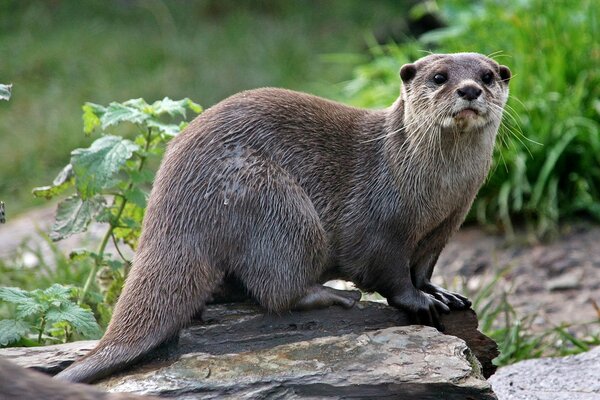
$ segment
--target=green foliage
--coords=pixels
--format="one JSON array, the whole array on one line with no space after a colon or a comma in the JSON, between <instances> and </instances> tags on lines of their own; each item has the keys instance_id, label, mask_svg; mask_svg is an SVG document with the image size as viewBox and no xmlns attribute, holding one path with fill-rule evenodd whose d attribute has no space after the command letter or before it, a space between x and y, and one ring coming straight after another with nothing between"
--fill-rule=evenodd
<instances>
[{"instance_id":1,"label":"green foliage","mask_svg":"<svg viewBox=\"0 0 600 400\"><path fill-rule=\"evenodd\" d=\"M421 49L438 52L473 51L488 54L510 67L514 75L510 83L511 97L508 103L495 157L495 167L475 201L471 218L477 218L481 223L499 225L511 236L513 221L525 221L537 237L555 234L559 220L584 214L600 221L600 91L600 48L598 23L600 10L594 0L585 0L578 2L533 0L502 2L486 0L476 4L457 0L439 1L442 13L450 25L446 28L428 33L416 40L400 45L374 46L372 61L356 68L354 78L344 89L343 96L358 106L387 106L398 96L398 70L402 64L425 55Z\"/></svg>"},{"instance_id":2,"label":"green foliage","mask_svg":"<svg viewBox=\"0 0 600 400\"><path fill-rule=\"evenodd\" d=\"M55 284L44 290L39 289L28 291L13 287L0 287L0 300L10 304L14 306L14 318L0 320L0 346L15 345L39 345L70 341L75 333L87 337L97 337L101 332L92 312L81 307L72 301L78 290Z\"/></svg>"},{"instance_id":3,"label":"green foliage","mask_svg":"<svg viewBox=\"0 0 600 400\"><path fill-rule=\"evenodd\" d=\"M30 291L8 287L0 288L0 298L14 305L14 317L4 319L0 325L0 347L10 344L29 345L72 340L74 332L87 337L97 335L99 328L94 317L93 310L103 324L107 323L128 271L130 263L123 254L120 246L129 246L131 254L137 244L146 203L146 191L154 176L154 167L162 156L166 143L186 125L184 120L187 110L197 114L203 110L200 106L188 99L177 101L166 98L149 104L142 99L129 100L123 103L112 102L106 107L90 103L83 106L84 130L87 136L98 130L101 135L86 148L72 150L70 163L62 169L51 185L33 189L33 195L49 199L71 193L59 203L50 237L54 242L84 231L93 220L107 224L106 232L96 251L75 250L67 258L51 242L47 242L54 256L54 266L45 265L42 254L33 252L39 263L38 271L27 271L43 278L35 283L39 286L55 282L84 283L83 289L70 289L56 284L45 290L37 289ZM0 284L15 283L26 286L27 282L21 282L23 268L0 265L3 276ZM107 132L131 124L137 131L130 139ZM120 258L116 259L105 251L111 239ZM95 280L101 293L91 290ZM77 295L80 305L71 302L70 298ZM37 341L30 341L32 331L37 333ZM85 303L91 310L80 308ZM2 314L6 314L6 306L2 306Z\"/></svg>"},{"instance_id":4,"label":"green foliage","mask_svg":"<svg viewBox=\"0 0 600 400\"><path fill-rule=\"evenodd\" d=\"M93 265L80 296L80 302L85 301L98 269L105 266L111 266L112 276L121 282L127 272L125 266L129 264L118 247L124 244L134 250L139 236L146 203L146 186L153 180L154 172L147 164L151 158L159 158L163 153L165 144L187 124L182 119L186 117L187 110L197 113L203 111L201 107L187 98L177 101L166 98L149 104L142 99L129 100L123 103L112 102L107 107L87 102L83 107L84 132L88 135L100 129L100 136L87 148L72 150L70 164L63 168L51 185L33 189L33 195L40 197L51 198L73 189L75 193L60 202L50 236L54 240L60 240L84 231L92 220L109 224L97 252L79 251L71 254L70 261L76 264L86 260ZM109 133L105 130L132 123L137 129L137 133L131 140ZM113 261L105 252L107 244L111 238L124 262ZM107 284L110 297L115 298L120 291L121 286ZM180 123L171 123L178 118Z\"/></svg>"},{"instance_id":5,"label":"green foliage","mask_svg":"<svg viewBox=\"0 0 600 400\"><path fill-rule=\"evenodd\" d=\"M498 272L481 288L475 293L469 293L465 284L459 291L467 292L473 303L472 308L476 311L479 321L479 329L498 344L500 355L494 360L494 364L500 366L512 364L523 360L542 357L556 357L574 354L587 351L594 346L600 345L600 335L591 335L583 338L581 334L576 335L570 332L571 326L562 324L544 330L536 329L533 323L536 317L535 313L524 317L517 312L510 301L513 286L503 290L505 277L510 273L510 267L505 267ZM579 325L580 328L597 326L600 321L590 321L589 323Z\"/></svg>"}]
</instances>

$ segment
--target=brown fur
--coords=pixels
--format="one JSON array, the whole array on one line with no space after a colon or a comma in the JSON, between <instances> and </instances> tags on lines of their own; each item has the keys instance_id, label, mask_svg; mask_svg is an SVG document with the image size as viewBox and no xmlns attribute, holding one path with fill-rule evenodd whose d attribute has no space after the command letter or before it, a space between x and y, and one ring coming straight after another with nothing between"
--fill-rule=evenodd
<instances>
[{"instance_id":1,"label":"brown fur","mask_svg":"<svg viewBox=\"0 0 600 400\"><path fill-rule=\"evenodd\" d=\"M95 388L85 385L71 383L59 382L46 375L39 372L22 368L3 359L0 359L0 399L11 400L139 400L148 399L151 397L144 397L131 394L119 393L107 393Z\"/></svg>"},{"instance_id":2,"label":"brown fur","mask_svg":"<svg viewBox=\"0 0 600 400\"><path fill-rule=\"evenodd\" d=\"M225 278L236 278L261 305L273 312L338 304L352 306L354 298L322 289L317 283L333 276L350 280L363 290L380 292L393 305L413 313L419 321L438 326L437 313L470 306L466 299L429 283L435 262L451 234L459 227L488 171L494 142L507 96L510 70L479 54L463 53L452 55L431 55L402 68L403 89L400 99L388 109L375 111L354 108L309 95L280 89L261 89L237 94L206 111L171 142L155 180L133 266L107 332L96 349L58 376L72 381L91 381L119 369L174 335L198 312ZM438 85L432 78L439 73L447 75L447 82ZM482 82L487 72L494 78L490 84ZM481 94L465 100L465 92Z\"/></svg>"}]
</instances>

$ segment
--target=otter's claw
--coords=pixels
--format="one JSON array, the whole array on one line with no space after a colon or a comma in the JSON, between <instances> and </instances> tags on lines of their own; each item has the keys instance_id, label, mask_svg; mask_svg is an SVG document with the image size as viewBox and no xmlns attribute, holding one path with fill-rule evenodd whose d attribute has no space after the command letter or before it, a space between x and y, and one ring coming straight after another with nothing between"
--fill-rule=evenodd
<instances>
[{"instance_id":1,"label":"otter's claw","mask_svg":"<svg viewBox=\"0 0 600 400\"><path fill-rule=\"evenodd\" d=\"M407 293L402 293L388 298L388 304L395 307L409 312L415 323L434 327L441 331L445 329L440 320L439 313L450 313L450 308L443 302L431 295L415 289Z\"/></svg>"},{"instance_id":2,"label":"otter's claw","mask_svg":"<svg viewBox=\"0 0 600 400\"><path fill-rule=\"evenodd\" d=\"M470 308L471 304L472 304L468 298L457 293L451 292L443 288L433 284L429 282L423 286L422 290L427 293L431 295L446 305L451 309L456 310L461 310Z\"/></svg>"}]
</instances>

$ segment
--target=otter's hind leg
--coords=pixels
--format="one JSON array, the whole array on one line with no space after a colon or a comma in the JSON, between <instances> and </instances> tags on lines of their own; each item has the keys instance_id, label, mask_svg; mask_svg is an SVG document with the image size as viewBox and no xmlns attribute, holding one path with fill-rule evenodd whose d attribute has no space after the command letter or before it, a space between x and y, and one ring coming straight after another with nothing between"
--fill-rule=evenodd
<instances>
[{"instance_id":1,"label":"otter's hind leg","mask_svg":"<svg viewBox=\"0 0 600 400\"><path fill-rule=\"evenodd\" d=\"M345 308L350 308L354 306L356 302L360 300L361 296L361 292L357 290L347 291L349 290L339 290L318 284L316 284L308 288L303 297L301 298L294 304L293 309L298 310L308 310L328 307L334 305L339 305Z\"/></svg>"},{"instance_id":2,"label":"otter's hind leg","mask_svg":"<svg viewBox=\"0 0 600 400\"><path fill-rule=\"evenodd\" d=\"M279 312L295 308L307 309L338 304L349 308L356 300L357 294L345 295L317 284L323 272L328 254L327 236L314 205L302 187L285 170L267 160L255 158L251 168L244 170L232 177L236 191L230 194L227 216L223 221L229 225L227 231L233 233L234 251L229 251L229 267L233 275L242 282L250 294L264 307L271 311Z\"/></svg>"}]
</instances>

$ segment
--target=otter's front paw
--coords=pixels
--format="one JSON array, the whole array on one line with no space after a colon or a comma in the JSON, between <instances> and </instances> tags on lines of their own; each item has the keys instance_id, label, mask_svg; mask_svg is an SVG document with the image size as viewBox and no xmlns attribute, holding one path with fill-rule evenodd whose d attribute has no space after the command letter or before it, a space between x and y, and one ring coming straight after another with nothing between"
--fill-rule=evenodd
<instances>
[{"instance_id":1,"label":"otter's front paw","mask_svg":"<svg viewBox=\"0 0 600 400\"><path fill-rule=\"evenodd\" d=\"M472 302L467 298L457 293L451 292L443 288L428 282L421 288L424 292L429 294L446 305L451 309L456 310L462 310L470 308Z\"/></svg>"},{"instance_id":2,"label":"otter's front paw","mask_svg":"<svg viewBox=\"0 0 600 400\"><path fill-rule=\"evenodd\" d=\"M439 312L446 313L450 313L450 308L445 304L431 295L416 289L412 289L387 298L388 304L395 307L409 312L416 324L432 326L443 332L444 328L440 320Z\"/></svg>"}]
</instances>

